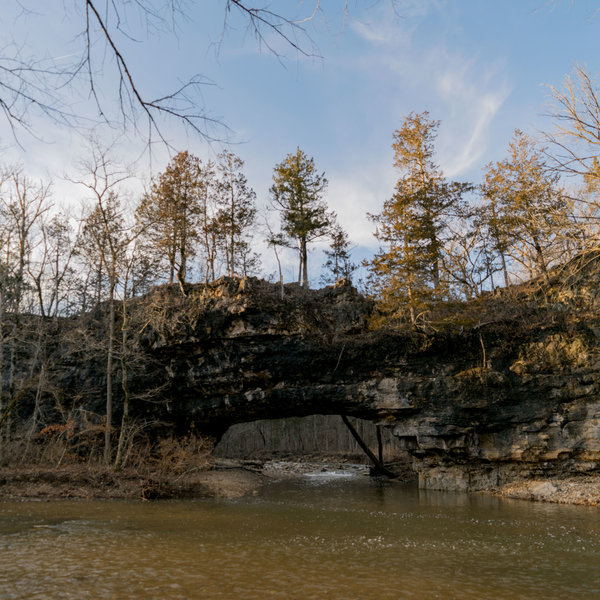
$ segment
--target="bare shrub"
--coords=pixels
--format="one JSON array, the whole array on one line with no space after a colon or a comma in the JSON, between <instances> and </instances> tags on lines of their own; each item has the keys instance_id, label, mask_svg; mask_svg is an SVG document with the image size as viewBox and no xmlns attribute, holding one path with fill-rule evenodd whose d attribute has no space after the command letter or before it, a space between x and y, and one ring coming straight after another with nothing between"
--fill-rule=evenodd
<instances>
[{"instance_id":1,"label":"bare shrub","mask_svg":"<svg viewBox=\"0 0 600 600\"><path fill-rule=\"evenodd\" d=\"M153 453L151 464L154 470L162 474L166 474L181 475L189 471L205 469L209 463L209 456L213 445L210 439L190 434L184 437L172 437L161 440L158 444Z\"/></svg>"}]
</instances>

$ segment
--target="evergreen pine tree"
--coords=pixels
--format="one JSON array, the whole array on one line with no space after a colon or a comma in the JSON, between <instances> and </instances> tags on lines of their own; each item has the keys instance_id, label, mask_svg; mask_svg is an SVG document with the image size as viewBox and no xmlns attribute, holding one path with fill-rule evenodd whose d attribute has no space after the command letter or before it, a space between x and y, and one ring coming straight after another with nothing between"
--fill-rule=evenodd
<instances>
[{"instance_id":1,"label":"evergreen pine tree","mask_svg":"<svg viewBox=\"0 0 600 600\"><path fill-rule=\"evenodd\" d=\"M274 182L270 190L274 207L280 212L282 230L292 243L296 244L299 255L299 273L298 282L308 288L308 244L313 241L328 234L332 218L322 197L328 182L324 175L317 173L313 158L309 158L299 147L295 154L288 154L284 160L276 166L273 178Z\"/></svg>"},{"instance_id":2,"label":"evergreen pine tree","mask_svg":"<svg viewBox=\"0 0 600 600\"><path fill-rule=\"evenodd\" d=\"M347 234L339 224L335 223L331 229L331 243L329 249L325 250L325 254L327 259L323 266L324 272L321 277L321 283L325 285L330 285L342 280L352 281L352 276L357 267L357 265L351 261L350 244Z\"/></svg>"},{"instance_id":3,"label":"evergreen pine tree","mask_svg":"<svg viewBox=\"0 0 600 600\"><path fill-rule=\"evenodd\" d=\"M419 114L411 113L404 121L402 127L394 132L394 166L401 170L394 195L385 202L382 214L369 216L377 225L375 235L382 245L379 251L368 265L371 270L369 279L384 306L392 312L404 306L408 307L411 322L416 322L418 312L432 300L442 297L444 290L442 274L442 256L448 220L457 214L463 194L471 188L470 184L446 181L434 160L434 142L440 122L432 120L427 112Z\"/></svg>"}]
</instances>

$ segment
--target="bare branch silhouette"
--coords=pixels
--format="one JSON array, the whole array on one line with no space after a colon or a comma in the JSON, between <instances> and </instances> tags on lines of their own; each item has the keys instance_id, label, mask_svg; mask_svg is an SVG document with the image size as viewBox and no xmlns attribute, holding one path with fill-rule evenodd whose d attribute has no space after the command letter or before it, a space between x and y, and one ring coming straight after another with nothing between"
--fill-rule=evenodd
<instances>
[{"instance_id":1,"label":"bare branch silhouette","mask_svg":"<svg viewBox=\"0 0 600 600\"><path fill-rule=\"evenodd\" d=\"M166 33L177 36L179 22L189 16L185 10L191 6L182 0L106 0L71 0L80 9L81 28L75 41L80 46L76 52L57 58L25 51L26 45L9 42L0 48L0 110L18 143L19 132L23 131L40 138L36 125L40 117L62 126L91 128L99 123L133 133L151 145L155 140L169 145L165 124L175 122L204 140L223 140L229 131L221 120L207 112L202 99L202 90L214 83L200 74L191 76L174 89L154 98L145 89L126 49L126 42L144 42L136 31ZM320 0L314 0L300 10L306 14L297 18L283 13L286 9L276 10L249 0L222 0L226 31L230 12L235 10L246 20L248 31L252 32L259 45L281 59L280 51L274 43L277 38L297 53L306 56L316 56L316 48L304 26L321 12ZM18 10L18 19L43 18L42 14L30 10L17 0L13 0Z\"/></svg>"}]
</instances>

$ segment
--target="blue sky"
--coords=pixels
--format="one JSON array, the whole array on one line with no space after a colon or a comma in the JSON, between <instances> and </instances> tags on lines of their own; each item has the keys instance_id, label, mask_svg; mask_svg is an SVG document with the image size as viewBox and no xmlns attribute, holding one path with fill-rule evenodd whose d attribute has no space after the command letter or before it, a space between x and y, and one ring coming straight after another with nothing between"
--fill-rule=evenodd
<instances>
[{"instance_id":1,"label":"blue sky","mask_svg":"<svg viewBox=\"0 0 600 600\"><path fill-rule=\"evenodd\" d=\"M246 161L246 174L261 203L267 200L273 166L300 146L329 178L327 199L356 246L357 257L366 256L377 248L366 212L377 212L392 192L396 175L392 166L392 134L409 112L428 110L432 117L441 121L437 146L439 163L448 177L477 183L487 162L502 159L515 127L534 135L553 126L547 116L550 84L558 87L577 62L596 75L600 69L600 3L589 0L504 0L399 0L394 11L389 0L349 2L349 16L342 16L343 0L330 0L324 13L305 25L322 58L300 56L273 37L267 38L282 52L281 61L260 46L233 14L221 43L223 2L208 0L189 3L188 18L177 23L177 36L142 31L129 21L139 41L121 39L135 77L150 95L171 89L194 74L202 74L214 83L203 90L202 100L208 112L228 125L232 150ZM3 163L21 161L33 175L57 177L70 170L83 152L83 141L73 132L37 120L36 130L53 143L44 143L21 135L22 149L15 146L4 123L0 128ZM79 44L73 37L80 27L81 17L69 0L52 0L38 14L16 19L7 12L0 22L23 40L23 48L50 56L68 56ZM163 127L175 147L209 158L222 147L185 135L176 125L167 123ZM142 175L163 168L168 159L167 149L155 147L150 168L147 156L135 166ZM270 5L289 15L307 15L314 1L281 0ZM119 152L129 158L138 157L141 147L138 141L121 138ZM54 188L65 202L79 193L59 180ZM291 256L286 275L291 280L296 269ZM266 272L274 269L272 258L266 258ZM98 135L108 140L112 134L99 130ZM84 93L74 99L85 107ZM23 0L24 5L35 6L40 2ZM315 254L313 266L323 261Z\"/></svg>"}]
</instances>

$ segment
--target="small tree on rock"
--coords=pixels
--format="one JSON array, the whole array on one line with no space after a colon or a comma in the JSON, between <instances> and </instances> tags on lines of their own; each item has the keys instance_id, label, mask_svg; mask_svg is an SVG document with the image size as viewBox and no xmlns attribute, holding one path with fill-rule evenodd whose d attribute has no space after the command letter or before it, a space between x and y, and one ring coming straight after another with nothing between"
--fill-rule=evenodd
<instances>
[{"instance_id":1,"label":"small tree on rock","mask_svg":"<svg viewBox=\"0 0 600 600\"><path fill-rule=\"evenodd\" d=\"M327 259L323 266L324 272L321 278L321 283L325 285L333 284L343 279L352 282L352 275L358 266L352 261L350 252L351 248L347 232L336 222L331 229L331 243L329 249L325 250L325 254Z\"/></svg>"},{"instance_id":2,"label":"small tree on rock","mask_svg":"<svg viewBox=\"0 0 600 600\"><path fill-rule=\"evenodd\" d=\"M309 158L299 147L294 154L288 154L284 160L276 166L273 178L274 182L270 190L273 206L280 212L282 230L291 241L296 244L299 256L299 272L298 281L304 287L308 287L308 244L328 234L333 217L327 210L327 205L322 198L328 182L324 175L317 173L313 158Z\"/></svg>"},{"instance_id":3,"label":"small tree on rock","mask_svg":"<svg viewBox=\"0 0 600 600\"><path fill-rule=\"evenodd\" d=\"M505 285L509 284L505 256L508 256L530 276L543 275L547 280L549 266L558 259L561 246L560 232L565 230L567 204L558 184L559 175L546 167L543 153L526 134L517 129L509 146L509 156L502 161L488 166L482 190L485 202L481 215L487 226L493 246L500 255L505 275Z\"/></svg>"}]
</instances>

